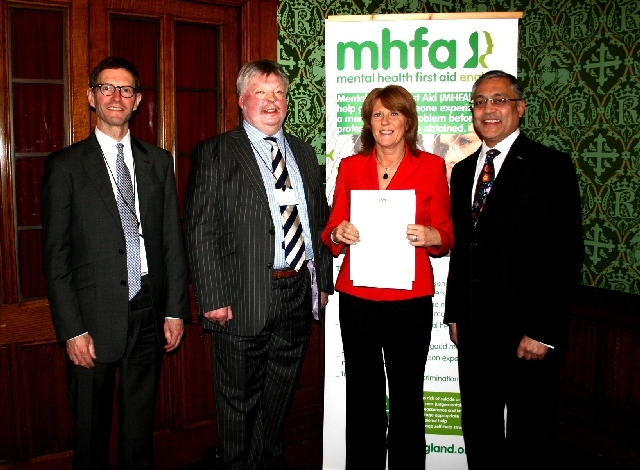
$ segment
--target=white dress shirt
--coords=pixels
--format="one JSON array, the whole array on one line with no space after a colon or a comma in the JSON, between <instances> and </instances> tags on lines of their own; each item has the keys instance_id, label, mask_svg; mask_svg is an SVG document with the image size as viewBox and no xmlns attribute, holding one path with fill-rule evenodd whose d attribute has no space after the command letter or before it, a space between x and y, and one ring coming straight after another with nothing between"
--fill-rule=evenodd
<instances>
[{"instance_id":1,"label":"white dress shirt","mask_svg":"<svg viewBox=\"0 0 640 470\"><path fill-rule=\"evenodd\" d=\"M123 143L124 162L132 176L132 181L135 203L135 210L137 219L139 223L139 232L142 236L142 227L140 215L138 191L137 190L135 167L131 146L130 132L127 132L126 136L119 142L102 132L96 126L95 133L98 141L102 150L103 156L110 178L114 195L117 199L118 192L116 162L118 153L116 143ZM148 266L145 246L142 237L140 240L140 250L141 272L144 276L148 271Z\"/></svg>"}]
</instances>

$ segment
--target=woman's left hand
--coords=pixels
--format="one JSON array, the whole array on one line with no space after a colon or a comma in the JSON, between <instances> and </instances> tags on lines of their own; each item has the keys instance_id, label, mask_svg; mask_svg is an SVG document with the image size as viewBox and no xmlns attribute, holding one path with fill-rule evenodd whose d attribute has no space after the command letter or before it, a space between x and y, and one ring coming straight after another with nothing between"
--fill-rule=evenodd
<instances>
[{"instance_id":1,"label":"woman's left hand","mask_svg":"<svg viewBox=\"0 0 640 470\"><path fill-rule=\"evenodd\" d=\"M442 244L442 240L439 231L433 227L416 224L409 224L407 227L406 238L409 240L410 244L416 247L423 247L438 246Z\"/></svg>"}]
</instances>

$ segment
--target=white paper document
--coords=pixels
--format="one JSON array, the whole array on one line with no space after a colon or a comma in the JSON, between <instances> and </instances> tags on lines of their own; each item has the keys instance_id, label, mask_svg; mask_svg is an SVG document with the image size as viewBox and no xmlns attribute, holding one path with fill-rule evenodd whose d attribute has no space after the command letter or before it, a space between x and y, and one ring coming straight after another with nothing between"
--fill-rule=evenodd
<instances>
[{"instance_id":1,"label":"white paper document","mask_svg":"<svg viewBox=\"0 0 640 470\"><path fill-rule=\"evenodd\" d=\"M407 225L415 223L416 205L415 190L352 190L351 195L351 223L358 229L361 241L350 247L350 276L355 286L403 289L410 290L415 279L415 250L406 237Z\"/></svg>"}]
</instances>

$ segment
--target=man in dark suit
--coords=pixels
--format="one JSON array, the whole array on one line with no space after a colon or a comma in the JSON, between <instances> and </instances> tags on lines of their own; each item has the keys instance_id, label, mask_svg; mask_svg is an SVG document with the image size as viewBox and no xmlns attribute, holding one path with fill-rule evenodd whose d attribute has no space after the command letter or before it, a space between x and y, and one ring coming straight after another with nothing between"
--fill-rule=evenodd
<instances>
[{"instance_id":1,"label":"man in dark suit","mask_svg":"<svg viewBox=\"0 0 640 470\"><path fill-rule=\"evenodd\" d=\"M323 188L323 180L315 153L309 145L284 131L282 127L287 113L288 78L280 65L270 60L248 62L239 72L237 87L244 122L238 128L201 143L194 151L186 207L187 246L194 288L205 327L212 331L217 418L221 452L226 470L286 469L283 443L285 419L292 401L310 335L313 310L317 314L333 291L331 257L320 240L329 212Z\"/></svg>"},{"instance_id":2,"label":"man in dark suit","mask_svg":"<svg viewBox=\"0 0 640 470\"><path fill-rule=\"evenodd\" d=\"M525 111L522 89L515 77L501 71L490 71L479 78L472 88L471 101L475 130L483 139L482 148L453 168L450 185L455 244L451 254L444 321L449 324L451 338L459 349L459 378L462 407L462 425L469 469L549 468L556 402L560 356L567 343L569 316L583 261L584 251L582 234L580 194L573 164L569 156L527 138L518 128ZM504 418L505 404L507 409L506 436Z\"/></svg>"},{"instance_id":3,"label":"man in dark suit","mask_svg":"<svg viewBox=\"0 0 640 470\"><path fill-rule=\"evenodd\" d=\"M171 155L166 151L135 139L130 135L128 124L141 99L138 75L133 65L124 59L109 57L98 64L92 73L87 93L89 104L96 112L97 128L88 138L49 156L46 161L43 185L43 224L44 268L53 321L58 339L65 342L70 361L70 397L75 420L74 441L74 469L109 469L109 443L116 371L119 370L119 437L118 468L127 469L153 468L153 418L163 351L172 351L179 345L183 332L183 318L189 317L188 277L178 209L176 185Z\"/></svg>"}]
</instances>

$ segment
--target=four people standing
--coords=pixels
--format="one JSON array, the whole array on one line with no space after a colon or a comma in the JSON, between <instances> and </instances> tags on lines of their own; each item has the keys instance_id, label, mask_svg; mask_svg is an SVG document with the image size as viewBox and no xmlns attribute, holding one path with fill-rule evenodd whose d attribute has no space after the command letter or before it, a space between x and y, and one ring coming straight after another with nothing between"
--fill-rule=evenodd
<instances>
[{"instance_id":1,"label":"four people standing","mask_svg":"<svg viewBox=\"0 0 640 470\"><path fill-rule=\"evenodd\" d=\"M109 56L98 64L91 75L87 92L89 105L95 110L97 121L95 132L86 139L51 155L46 160L43 184L43 222L44 270L53 321L58 339L65 344L70 361L69 390L75 422L73 469L109 469L109 445L116 371L120 372L118 400L120 430L118 468L127 470L153 468L153 419L163 351L172 351L179 345L183 332L183 318L190 318L187 271L172 158L169 152L135 139L129 132L129 121L141 100L139 75L131 62Z\"/></svg>"},{"instance_id":2,"label":"four people standing","mask_svg":"<svg viewBox=\"0 0 640 470\"><path fill-rule=\"evenodd\" d=\"M287 109L288 78L280 65L270 60L248 62L240 71L237 80L238 101L244 121L238 128L201 143L194 152L186 206L186 237L194 288L205 327L212 332L217 416L221 452L225 468L232 470L284 469L284 429L286 416L291 405L311 332L312 311L318 316L333 291L331 256L319 239L329 215L321 171L313 148L283 130Z\"/></svg>"},{"instance_id":3,"label":"four people standing","mask_svg":"<svg viewBox=\"0 0 640 470\"><path fill-rule=\"evenodd\" d=\"M551 468L551 448L561 354L567 344L569 316L583 261L584 252L581 217L581 201L574 165L568 155L530 140L518 128L526 107L521 86L515 77L502 71L490 71L481 76L472 87L471 99L474 127L484 141L479 151L454 166L450 182L455 241L450 260L444 322L450 324L450 337L458 347L463 432L469 469ZM507 409L506 436L504 418L505 404Z\"/></svg>"},{"instance_id":4,"label":"four people standing","mask_svg":"<svg viewBox=\"0 0 640 470\"><path fill-rule=\"evenodd\" d=\"M336 284L339 293L339 313L346 373L346 469L385 469L387 449L390 469L410 469L425 468L425 427L423 397L424 370L429 350L433 311L434 279L429 256L448 254L453 242L450 202L444 159L416 148L418 121L415 99L407 90L399 86L391 85L371 91L362 106L363 127L361 153L342 160L337 179L331 216L323 234L324 243L336 257L347 247L346 253ZM350 247L368 236L351 223L351 190L400 190L413 189L416 194L416 221L406 227L407 242L415 247L415 279L410 290L354 286L350 274ZM385 370L389 388L389 421L386 412ZM380 253L384 257L385 247L380 246Z\"/></svg>"},{"instance_id":5,"label":"four people standing","mask_svg":"<svg viewBox=\"0 0 640 470\"><path fill-rule=\"evenodd\" d=\"M240 127L199 144L194 153L186 205L185 228L194 288L205 328L212 332L219 438L226 469L284 469L284 428L310 336L312 314L318 319L333 290L331 254L347 253L335 287L340 291L340 318L347 375L346 468L385 469L387 449L390 469L424 468L423 374L430 344L434 282L429 256L445 255L452 247L445 316L453 342L458 346L463 427L470 469L514 467L516 461L545 466L543 449L552 435L560 356L567 343L568 317L584 254L579 191L570 157L528 139L518 128L525 109L521 86L513 76L499 71L486 72L472 87L473 125L484 141L478 152L454 166L450 200L444 160L416 148L418 119L414 97L400 86L373 89L363 104L362 152L341 161L331 215L324 195L323 178L312 147L284 131L289 81L280 64L262 59L242 66L237 81L238 101L244 119ZM133 64L110 56L93 69L87 94L97 118L96 130L89 138L47 157L43 186L43 234L45 275L56 334L66 345L70 361L70 397L75 420L74 468L107 468L115 371L120 370L120 468L152 468L153 418L162 354L178 347L189 312L187 273L171 154L130 136L128 124L141 99L139 80ZM350 247L365 237L350 221L351 190L414 190L416 194L416 221L407 226L406 239L416 250L416 277L410 290L355 286L350 278ZM389 389L389 420L386 411L385 370ZM553 237L540 236L541 226L553 230ZM536 303L542 293L555 302ZM506 439L502 413L507 405Z\"/></svg>"}]
</instances>

